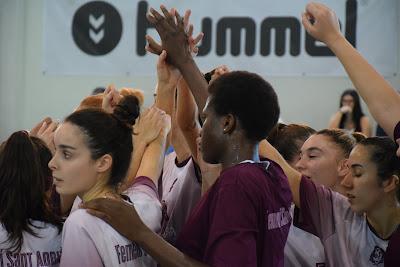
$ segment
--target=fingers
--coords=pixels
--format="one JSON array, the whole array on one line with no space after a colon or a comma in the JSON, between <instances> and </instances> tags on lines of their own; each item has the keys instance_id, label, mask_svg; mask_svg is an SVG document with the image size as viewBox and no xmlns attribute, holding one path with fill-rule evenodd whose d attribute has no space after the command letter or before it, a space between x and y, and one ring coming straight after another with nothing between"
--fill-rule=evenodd
<instances>
[{"instance_id":1,"label":"fingers","mask_svg":"<svg viewBox=\"0 0 400 267\"><path fill-rule=\"evenodd\" d=\"M190 10L186 10L184 16L183 20L184 24L185 31L188 30L189 20L191 14L191 10L189 9ZM194 25L190 24L192 27L193 29L193 26ZM189 36L192 34L188 34Z\"/></svg>"},{"instance_id":2,"label":"fingers","mask_svg":"<svg viewBox=\"0 0 400 267\"><path fill-rule=\"evenodd\" d=\"M102 212L96 210L90 209L86 209L87 212L91 215L99 218L108 223L109 223L111 218L106 214Z\"/></svg>"},{"instance_id":3,"label":"fingers","mask_svg":"<svg viewBox=\"0 0 400 267\"><path fill-rule=\"evenodd\" d=\"M175 17L177 22L178 29L179 28L183 30L184 30L184 26L183 19L180 15L178 11L176 11L175 13Z\"/></svg>"},{"instance_id":4,"label":"fingers","mask_svg":"<svg viewBox=\"0 0 400 267\"><path fill-rule=\"evenodd\" d=\"M307 16L304 12L302 15L302 23L306 30L306 31L310 33L313 29L313 25L312 25L308 15Z\"/></svg>"},{"instance_id":5,"label":"fingers","mask_svg":"<svg viewBox=\"0 0 400 267\"><path fill-rule=\"evenodd\" d=\"M193 24L190 24L189 27L186 27L185 25L185 32L187 29L187 33L188 37L191 37L193 33Z\"/></svg>"},{"instance_id":6,"label":"fingers","mask_svg":"<svg viewBox=\"0 0 400 267\"><path fill-rule=\"evenodd\" d=\"M43 125L44 123L49 124L51 123L52 119L49 117L47 117L45 118L38 123L31 129L30 134L32 136L37 136L38 132Z\"/></svg>"},{"instance_id":7,"label":"fingers","mask_svg":"<svg viewBox=\"0 0 400 267\"><path fill-rule=\"evenodd\" d=\"M155 41L151 36L147 35L145 36L147 37L145 37L148 43L150 49L154 51L159 55L162 51L162 46Z\"/></svg>"},{"instance_id":8,"label":"fingers","mask_svg":"<svg viewBox=\"0 0 400 267\"><path fill-rule=\"evenodd\" d=\"M306 8L306 12L310 14L310 15L314 17L314 16L318 14L319 10L322 6L314 2L312 2L307 4L305 10Z\"/></svg>"},{"instance_id":9,"label":"fingers","mask_svg":"<svg viewBox=\"0 0 400 267\"><path fill-rule=\"evenodd\" d=\"M150 12L153 17L149 19L149 16L148 18L149 22L153 24L154 24L155 27L160 36L164 34L165 31L174 31L173 25L174 27L174 22L169 20L168 19L164 17L153 8L150 8ZM165 12L166 11L165 6L163 12ZM168 16L170 16L169 12L167 11Z\"/></svg>"},{"instance_id":10,"label":"fingers","mask_svg":"<svg viewBox=\"0 0 400 267\"><path fill-rule=\"evenodd\" d=\"M197 37L193 39L193 44L196 45L203 39L204 35L204 34L205 33L201 32L196 36Z\"/></svg>"},{"instance_id":11,"label":"fingers","mask_svg":"<svg viewBox=\"0 0 400 267\"><path fill-rule=\"evenodd\" d=\"M47 134L54 133L54 132L57 128L59 124L57 121L54 121L50 123L47 128L44 132L43 134Z\"/></svg>"},{"instance_id":12,"label":"fingers","mask_svg":"<svg viewBox=\"0 0 400 267\"><path fill-rule=\"evenodd\" d=\"M175 24L174 18L171 14L170 11L168 11L164 5L161 5L160 8L163 13L165 18L170 25ZM173 10L172 11L173 13Z\"/></svg>"},{"instance_id":13,"label":"fingers","mask_svg":"<svg viewBox=\"0 0 400 267\"><path fill-rule=\"evenodd\" d=\"M157 67L164 67L166 66L166 62L167 54L165 50L162 50L161 54L159 56L157 64Z\"/></svg>"}]
</instances>

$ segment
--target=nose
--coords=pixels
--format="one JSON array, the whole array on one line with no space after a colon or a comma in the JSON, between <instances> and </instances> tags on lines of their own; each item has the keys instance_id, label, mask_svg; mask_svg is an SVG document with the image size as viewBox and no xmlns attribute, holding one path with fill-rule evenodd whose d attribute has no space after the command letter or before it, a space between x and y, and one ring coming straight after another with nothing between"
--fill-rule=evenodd
<instances>
[{"instance_id":1,"label":"nose","mask_svg":"<svg viewBox=\"0 0 400 267\"><path fill-rule=\"evenodd\" d=\"M52 171L56 170L56 169L55 154L50 161L49 160L48 166Z\"/></svg>"},{"instance_id":2,"label":"nose","mask_svg":"<svg viewBox=\"0 0 400 267\"><path fill-rule=\"evenodd\" d=\"M349 171L344 177L342 181L341 180L341 185L349 189L351 189L353 186L353 177L351 171Z\"/></svg>"},{"instance_id":3,"label":"nose","mask_svg":"<svg viewBox=\"0 0 400 267\"><path fill-rule=\"evenodd\" d=\"M295 167L297 170L301 172L301 171L305 170L305 166L303 157L301 156L300 156L298 161L296 162Z\"/></svg>"}]
</instances>

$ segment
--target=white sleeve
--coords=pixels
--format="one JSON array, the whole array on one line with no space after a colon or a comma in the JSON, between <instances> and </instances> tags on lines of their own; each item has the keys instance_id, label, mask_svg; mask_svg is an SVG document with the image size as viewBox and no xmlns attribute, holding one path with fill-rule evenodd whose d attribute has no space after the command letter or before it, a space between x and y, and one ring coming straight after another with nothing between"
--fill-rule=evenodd
<instances>
[{"instance_id":1,"label":"white sleeve","mask_svg":"<svg viewBox=\"0 0 400 267\"><path fill-rule=\"evenodd\" d=\"M74 220L67 220L64 225L63 234L62 252L60 265L61 267L82 266L89 266L94 267L99 266L103 266L101 258L94 244L87 231L79 223Z\"/></svg>"},{"instance_id":2,"label":"white sleeve","mask_svg":"<svg viewBox=\"0 0 400 267\"><path fill-rule=\"evenodd\" d=\"M138 214L145 224L153 231L157 233L161 230L162 211L162 207L159 199L156 187L152 181L146 177L142 176L136 178L135 182L131 188L126 192L128 196L132 202Z\"/></svg>"}]
</instances>

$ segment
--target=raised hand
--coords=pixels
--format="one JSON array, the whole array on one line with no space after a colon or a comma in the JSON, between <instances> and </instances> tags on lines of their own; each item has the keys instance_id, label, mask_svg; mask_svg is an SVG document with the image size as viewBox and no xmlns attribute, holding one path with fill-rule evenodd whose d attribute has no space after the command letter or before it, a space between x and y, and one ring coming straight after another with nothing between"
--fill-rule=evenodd
<instances>
[{"instance_id":1,"label":"raised hand","mask_svg":"<svg viewBox=\"0 0 400 267\"><path fill-rule=\"evenodd\" d=\"M163 50L159 57L157 64L157 70L158 86L158 90L161 90L165 88L171 88L175 90L176 86L181 78L181 74L178 69L171 65L166 62L167 54L168 53L164 50Z\"/></svg>"},{"instance_id":2,"label":"raised hand","mask_svg":"<svg viewBox=\"0 0 400 267\"><path fill-rule=\"evenodd\" d=\"M140 118L138 122L133 131L138 135L135 137L146 144L150 143L158 137L165 124L163 120L163 116L165 115L165 112L155 107L151 107L150 109L146 110Z\"/></svg>"},{"instance_id":3,"label":"raised hand","mask_svg":"<svg viewBox=\"0 0 400 267\"><path fill-rule=\"evenodd\" d=\"M37 135L39 131L39 129L43 126L43 122L44 123L50 124L52 121L50 117L47 117L45 118L39 122L34 126L33 127L29 132L30 135L33 136L37 137Z\"/></svg>"},{"instance_id":4,"label":"raised hand","mask_svg":"<svg viewBox=\"0 0 400 267\"><path fill-rule=\"evenodd\" d=\"M344 107L343 105L340 109L340 112L344 114L346 113L350 113L352 112L352 108L349 106L344 105Z\"/></svg>"},{"instance_id":5,"label":"raised hand","mask_svg":"<svg viewBox=\"0 0 400 267\"><path fill-rule=\"evenodd\" d=\"M333 44L336 40L340 38L344 38L340 31L338 19L335 13L325 5L318 3L313 2L306 5L306 12L302 14L302 22L304 26L308 33L316 39L323 42L329 46Z\"/></svg>"},{"instance_id":6,"label":"raised hand","mask_svg":"<svg viewBox=\"0 0 400 267\"><path fill-rule=\"evenodd\" d=\"M102 104L102 108L108 113L113 113L115 106L117 106L121 98L122 98L118 91L116 90L114 85L109 85L105 91L104 94Z\"/></svg>"},{"instance_id":7,"label":"raised hand","mask_svg":"<svg viewBox=\"0 0 400 267\"><path fill-rule=\"evenodd\" d=\"M189 47L189 49L192 55L193 56L197 55L198 51L198 43L203 39L204 35L201 31L196 37L193 36L193 32L194 26L189 21L191 13L191 10L187 10L185 13L183 20L184 26L185 31L187 35ZM148 43L147 47L146 45L146 50L151 53L159 55L162 51L163 50L162 45L156 42L151 36L147 35L146 34L146 39ZM171 15L174 16L175 9L171 9L170 12Z\"/></svg>"},{"instance_id":8,"label":"raised hand","mask_svg":"<svg viewBox=\"0 0 400 267\"><path fill-rule=\"evenodd\" d=\"M214 71L214 72L211 76L211 78L210 83L214 81L216 79L222 75L226 73L229 73L230 71L228 67L225 65L224 65L217 67Z\"/></svg>"},{"instance_id":9,"label":"raised hand","mask_svg":"<svg viewBox=\"0 0 400 267\"><path fill-rule=\"evenodd\" d=\"M149 22L154 25L161 39L162 44L162 48L167 51L168 55L168 61L170 62L178 68L188 61L192 60L191 52L187 34L185 30L184 20L177 11L171 11L175 14L173 15L164 7L166 6L161 5L161 10L164 16L163 16L151 7L150 14L146 15Z\"/></svg>"},{"instance_id":10,"label":"raised hand","mask_svg":"<svg viewBox=\"0 0 400 267\"><path fill-rule=\"evenodd\" d=\"M59 124L57 121L46 120L47 118L43 121L43 122L41 126L38 130L34 136L35 136L41 139L47 146L50 150L53 155L54 155L55 151L54 138L54 133L57 128Z\"/></svg>"}]
</instances>

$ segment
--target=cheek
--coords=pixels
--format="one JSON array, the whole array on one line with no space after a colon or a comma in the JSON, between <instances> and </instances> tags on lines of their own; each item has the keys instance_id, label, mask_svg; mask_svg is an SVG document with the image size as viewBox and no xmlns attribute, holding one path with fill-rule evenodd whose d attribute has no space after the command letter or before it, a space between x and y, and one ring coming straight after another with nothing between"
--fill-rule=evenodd
<instances>
[{"instance_id":1,"label":"cheek","mask_svg":"<svg viewBox=\"0 0 400 267\"><path fill-rule=\"evenodd\" d=\"M77 160L78 161L71 162L71 165L65 169L66 172L64 189L72 194L76 194L81 193L88 190L95 185L96 181L96 174L92 165L86 162Z\"/></svg>"}]
</instances>

